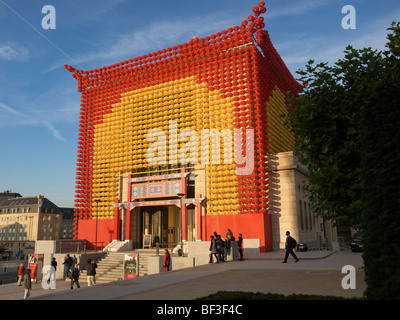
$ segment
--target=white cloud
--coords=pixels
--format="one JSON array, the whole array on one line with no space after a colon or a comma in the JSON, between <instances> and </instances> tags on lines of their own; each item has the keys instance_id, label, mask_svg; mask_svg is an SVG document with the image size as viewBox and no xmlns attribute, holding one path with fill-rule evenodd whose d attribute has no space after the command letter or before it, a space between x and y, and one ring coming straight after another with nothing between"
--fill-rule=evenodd
<instances>
[{"instance_id":1,"label":"white cloud","mask_svg":"<svg viewBox=\"0 0 400 320\"><path fill-rule=\"evenodd\" d=\"M6 113L10 113L15 115L24 116L23 114L16 110L8 106L3 103L0 102L0 108L6 111L8 112Z\"/></svg>"},{"instance_id":2,"label":"white cloud","mask_svg":"<svg viewBox=\"0 0 400 320\"><path fill-rule=\"evenodd\" d=\"M215 12L194 18L179 20L160 20L143 27L121 35L102 44L103 50L96 50L79 55L71 56L75 66L84 65L90 65L92 69L97 66L109 64L141 55L189 41L195 36L202 37L212 34L241 23L251 12L240 12L227 10L222 12ZM276 2L275 9L268 10L264 17L267 19L284 16L296 15L300 15L324 5L334 0L304 0L302 1L293 1L284 4L280 1ZM48 72L58 68L64 64L60 62L55 64L44 72ZM274 8L273 3L270 7Z\"/></svg>"},{"instance_id":3,"label":"white cloud","mask_svg":"<svg viewBox=\"0 0 400 320\"><path fill-rule=\"evenodd\" d=\"M0 45L0 59L8 61L27 61L29 57L29 51L24 47L16 43L10 42Z\"/></svg>"},{"instance_id":4,"label":"white cloud","mask_svg":"<svg viewBox=\"0 0 400 320\"><path fill-rule=\"evenodd\" d=\"M367 25L358 25L356 30L351 30L345 31L341 29L340 24L338 24L338 28L332 30L330 34L312 33L296 34L296 38L290 38L284 41L275 43L274 44L281 57L293 74L299 69L303 69L310 59L320 62L324 62L333 63L344 57L345 48L350 45L357 49L369 47L375 50L385 50L385 45L387 42L387 29L396 18L400 15L400 11L396 11L383 17L378 17Z\"/></svg>"},{"instance_id":5,"label":"white cloud","mask_svg":"<svg viewBox=\"0 0 400 320\"><path fill-rule=\"evenodd\" d=\"M218 12L201 17L193 18L186 20L177 20L173 21L169 20L159 21L156 22L122 35L118 37L111 42L102 44L105 50L98 50L85 53L79 56L73 57L72 59L76 65L83 64L98 65L111 64L123 60L138 56L182 43L187 42L195 36L203 37L240 24L244 16L234 16L229 12ZM44 72L51 71L60 67L64 63L57 63Z\"/></svg>"},{"instance_id":6,"label":"white cloud","mask_svg":"<svg viewBox=\"0 0 400 320\"><path fill-rule=\"evenodd\" d=\"M0 127L15 126L35 126L44 127L50 131L54 138L64 142L68 142L67 141L54 126L51 122L45 119L45 112L31 113L24 111L22 112L5 104L0 101ZM1 113L1 110L6 111ZM62 114L60 118L63 116Z\"/></svg>"},{"instance_id":7,"label":"white cloud","mask_svg":"<svg viewBox=\"0 0 400 320\"><path fill-rule=\"evenodd\" d=\"M67 140L63 137L61 135L59 131L53 127L53 125L46 121L43 121L43 125L50 131L55 138L61 141L67 142Z\"/></svg>"}]
</instances>

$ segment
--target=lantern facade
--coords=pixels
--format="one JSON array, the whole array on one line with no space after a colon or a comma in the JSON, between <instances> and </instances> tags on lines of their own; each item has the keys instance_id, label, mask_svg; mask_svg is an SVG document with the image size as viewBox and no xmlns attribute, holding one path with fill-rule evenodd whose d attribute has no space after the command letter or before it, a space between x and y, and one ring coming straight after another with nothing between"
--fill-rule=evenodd
<instances>
[{"instance_id":1,"label":"lantern facade","mask_svg":"<svg viewBox=\"0 0 400 320\"><path fill-rule=\"evenodd\" d=\"M293 150L295 138L284 126L281 114L287 112L284 93L290 90L295 94L299 92L299 86L272 45L261 16L266 10L262 0L250 16L242 24L203 38L194 38L186 43L90 71L77 70L70 66L64 66L78 82L78 90L81 94L81 104L76 181L75 216L75 238L107 243L114 239L132 240L135 236L139 247L145 233L157 232L150 223L147 230L144 208L153 207L165 207L170 206L181 207L179 223L171 222L171 217L163 216L182 233L179 240L188 240L188 207L194 206L195 235L192 239L206 241L214 231L224 234L228 227L236 234L241 233L248 238L259 239L261 251L268 251L272 249L271 222L268 209L268 154ZM194 181L194 194L189 195L189 179ZM213 140L215 131L220 134L220 141ZM161 242L167 237L160 232ZM138 219L131 216L134 209ZM94 232L98 228L97 240Z\"/></svg>"}]
</instances>

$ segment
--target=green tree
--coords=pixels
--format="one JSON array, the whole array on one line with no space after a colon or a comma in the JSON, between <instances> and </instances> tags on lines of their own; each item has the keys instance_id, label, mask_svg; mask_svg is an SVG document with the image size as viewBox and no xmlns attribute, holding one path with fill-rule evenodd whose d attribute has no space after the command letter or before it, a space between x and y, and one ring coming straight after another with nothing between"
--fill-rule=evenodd
<instances>
[{"instance_id":1,"label":"green tree","mask_svg":"<svg viewBox=\"0 0 400 320\"><path fill-rule=\"evenodd\" d=\"M362 110L361 117L361 134L363 141L361 147L362 157L362 192L363 212L362 227L366 236L363 255L368 288L366 294L370 299L400 299L400 162L400 26L395 24L389 29L393 31L389 36L388 51L384 53L384 62L381 69L379 82L371 83L367 87L369 102Z\"/></svg>"},{"instance_id":2,"label":"green tree","mask_svg":"<svg viewBox=\"0 0 400 320\"><path fill-rule=\"evenodd\" d=\"M400 297L400 269L394 265L400 266L400 241L398 237L400 225L400 180L400 143L399 139L400 127L400 103L399 99L400 89L399 75L400 27L399 23L394 23L388 36L387 50L382 52L368 48L357 50L350 46L346 48L344 59L338 60L332 67L326 63L316 64L311 60L304 70L298 71L303 83L303 93L297 98L290 99L287 123L297 137L296 150L302 163L308 166L310 177L307 188L314 211L319 214L338 223L362 228L366 237L364 257L368 287L367 294L372 298ZM385 278L390 279L391 286Z\"/></svg>"}]
</instances>

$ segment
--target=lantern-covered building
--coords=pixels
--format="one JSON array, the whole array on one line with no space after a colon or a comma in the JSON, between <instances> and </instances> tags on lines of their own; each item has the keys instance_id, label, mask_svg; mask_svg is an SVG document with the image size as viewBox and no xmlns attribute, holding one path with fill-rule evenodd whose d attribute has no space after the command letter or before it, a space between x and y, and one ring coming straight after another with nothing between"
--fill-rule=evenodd
<instances>
[{"instance_id":1,"label":"lantern-covered building","mask_svg":"<svg viewBox=\"0 0 400 320\"><path fill-rule=\"evenodd\" d=\"M75 237L106 245L113 240L129 240L133 248L143 247L146 234L151 241L171 246L182 241L207 241L214 231L223 234L230 228L236 237L241 232L246 239L257 239L260 251L270 251L273 247L268 168L268 155L293 150L295 138L285 127L280 115L287 112L284 94L289 91L297 95L299 86L272 45L261 15L267 10L262 0L248 18L239 25L203 38L195 37L188 42L108 66L88 71L65 67L78 82L78 90L81 94L81 104L76 183L75 218Z\"/></svg>"}]
</instances>

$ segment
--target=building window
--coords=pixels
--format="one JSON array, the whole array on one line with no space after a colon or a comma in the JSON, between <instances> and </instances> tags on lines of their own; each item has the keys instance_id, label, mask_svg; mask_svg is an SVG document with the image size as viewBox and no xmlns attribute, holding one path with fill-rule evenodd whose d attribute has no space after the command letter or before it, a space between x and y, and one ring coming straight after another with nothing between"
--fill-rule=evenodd
<instances>
[{"instance_id":1,"label":"building window","mask_svg":"<svg viewBox=\"0 0 400 320\"><path fill-rule=\"evenodd\" d=\"M302 202L303 201L299 200L300 217L300 224L301 230L304 230L303 213L302 204Z\"/></svg>"},{"instance_id":2,"label":"building window","mask_svg":"<svg viewBox=\"0 0 400 320\"><path fill-rule=\"evenodd\" d=\"M311 208L310 203L308 203L309 209L312 216L314 227L316 226L316 214L315 216L314 212L311 211Z\"/></svg>"},{"instance_id":3,"label":"building window","mask_svg":"<svg viewBox=\"0 0 400 320\"><path fill-rule=\"evenodd\" d=\"M304 206L304 210L305 224L305 229L308 230L309 228L308 214L307 209L306 203L307 202L303 201Z\"/></svg>"},{"instance_id":4,"label":"building window","mask_svg":"<svg viewBox=\"0 0 400 320\"><path fill-rule=\"evenodd\" d=\"M11 225L9 226L8 235L8 241L15 241L15 225Z\"/></svg>"}]
</instances>

